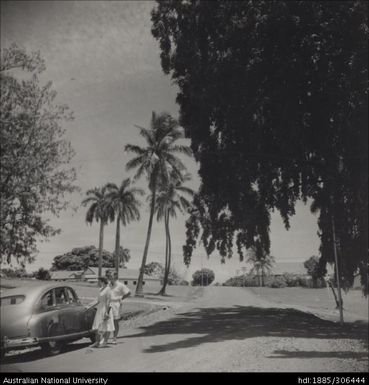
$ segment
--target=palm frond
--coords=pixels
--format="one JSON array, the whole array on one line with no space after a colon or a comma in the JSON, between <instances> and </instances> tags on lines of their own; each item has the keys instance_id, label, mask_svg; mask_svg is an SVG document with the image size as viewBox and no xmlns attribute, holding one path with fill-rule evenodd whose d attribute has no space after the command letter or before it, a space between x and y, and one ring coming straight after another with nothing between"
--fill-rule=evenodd
<instances>
[{"instance_id":1,"label":"palm frond","mask_svg":"<svg viewBox=\"0 0 369 385\"><path fill-rule=\"evenodd\" d=\"M133 179L134 182L141 178L142 176L146 171L145 167L144 166L146 165L141 165L138 169Z\"/></svg>"},{"instance_id":2,"label":"palm frond","mask_svg":"<svg viewBox=\"0 0 369 385\"><path fill-rule=\"evenodd\" d=\"M176 190L180 191L192 197L196 194L195 193L191 188L184 186L179 186L175 188L177 189Z\"/></svg>"},{"instance_id":3,"label":"palm frond","mask_svg":"<svg viewBox=\"0 0 369 385\"><path fill-rule=\"evenodd\" d=\"M144 161L146 156L144 154L143 156L139 156L132 159L127 162L126 166L126 170L129 171L134 169L142 165Z\"/></svg>"},{"instance_id":4,"label":"palm frond","mask_svg":"<svg viewBox=\"0 0 369 385\"><path fill-rule=\"evenodd\" d=\"M146 149L141 147L137 145L136 145L129 144L125 145L124 149L126 152L130 152L134 153L138 155L144 155L146 153Z\"/></svg>"},{"instance_id":5,"label":"palm frond","mask_svg":"<svg viewBox=\"0 0 369 385\"><path fill-rule=\"evenodd\" d=\"M167 151L180 153L186 155L190 157L193 156L193 153L190 147L183 145L173 145L175 146L171 146L169 150Z\"/></svg>"},{"instance_id":6,"label":"palm frond","mask_svg":"<svg viewBox=\"0 0 369 385\"><path fill-rule=\"evenodd\" d=\"M84 207L85 206L90 203L93 202L95 202L97 200L96 197L90 197L83 199L81 203Z\"/></svg>"},{"instance_id":7,"label":"palm frond","mask_svg":"<svg viewBox=\"0 0 369 385\"><path fill-rule=\"evenodd\" d=\"M110 190L110 192L117 192L119 190L117 185L113 183L107 183L105 186L107 190Z\"/></svg>"},{"instance_id":8,"label":"palm frond","mask_svg":"<svg viewBox=\"0 0 369 385\"><path fill-rule=\"evenodd\" d=\"M120 194L121 194L125 191L127 190L131 183L130 179L128 178L124 179L121 183L121 184L119 188Z\"/></svg>"},{"instance_id":9,"label":"palm frond","mask_svg":"<svg viewBox=\"0 0 369 385\"><path fill-rule=\"evenodd\" d=\"M145 191L143 189L137 188L131 188L129 191L130 194L134 196L134 195L138 195L142 196L145 195ZM138 200L137 202L139 202Z\"/></svg>"},{"instance_id":10,"label":"palm frond","mask_svg":"<svg viewBox=\"0 0 369 385\"><path fill-rule=\"evenodd\" d=\"M101 190L98 188L95 188L87 190L86 195L89 196L97 197L101 196Z\"/></svg>"},{"instance_id":11,"label":"palm frond","mask_svg":"<svg viewBox=\"0 0 369 385\"><path fill-rule=\"evenodd\" d=\"M183 197L181 196L180 195L179 199L182 206L185 210L189 210L188 209L191 205L189 201Z\"/></svg>"},{"instance_id":12,"label":"palm frond","mask_svg":"<svg viewBox=\"0 0 369 385\"><path fill-rule=\"evenodd\" d=\"M155 140L153 131L149 129L142 127L136 125L136 127L140 129L140 135L145 139L149 146L154 146L155 144Z\"/></svg>"},{"instance_id":13,"label":"palm frond","mask_svg":"<svg viewBox=\"0 0 369 385\"><path fill-rule=\"evenodd\" d=\"M187 170L182 161L176 156L168 152L165 152L163 155L163 159L169 164L179 170L181 170L181 175L180 180L183 181L183 178L185 174L182 172Z\"/></svg>"},{"instance_id":14,"label":"palm frond","mask_svg":"<svg viewBox=\"0 0 369 385\"><path fill-rule=\"evenodd\" d=\"M93 203L89 208L87 211L86 216L86 222L91 224L93 221L96 215L96 210L98 206L98 204L97 203Z\"/></svg>"},{"instance_id":15,"label":"palm frond","mask_svg":"<svg viewBox=\"0 0 369 385\"><path fill-rule=\"evenodd\" d=\"M167 137L169 137L169 141L168 144L170 145L174 143L175 142L180 139L184 139L185 138L184 133L182 129L181 129L176 128L171 130L167 133Z\"/></svg>"}]
</instances>

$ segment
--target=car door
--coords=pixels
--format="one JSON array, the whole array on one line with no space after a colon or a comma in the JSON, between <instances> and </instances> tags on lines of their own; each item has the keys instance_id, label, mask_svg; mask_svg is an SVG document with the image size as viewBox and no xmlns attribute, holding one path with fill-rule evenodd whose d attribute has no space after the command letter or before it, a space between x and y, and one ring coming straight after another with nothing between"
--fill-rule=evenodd
<instances>
[{"instance_id":1,"label":"car door","mask_svg":"<svg viewBox=\"0 0 369 385\"><path fill-rule=\"evenodd\" d=\"M74 290L70 287L65 287L65 292L71 314L71 318L73 319L73 323L72 327L75 332L82 332L86 331L85 320L85 315L86 311L85 306L83 306Z\"/></svg>"},{"instance_id":2,"label":"car door","mask_svg":"<svg viewBox=\"0 0 369 385\"><path fill-rule=\"evenodd\" d=\"M64 287L57 287L55 289L56 309L58 310L59 322L63 327L65 334L69 334L76 333L80 332L82 328L81 319L81 307L77 301L72 296L71 298L70 288Z\"/></svg>"},{"instance_id":3,"label":"car door","mask_svg":"<svg viewBox=\"0 0 369 385\"><path fill-rule=\"evenodd\" d=\"M50 289L43 293L36 306L35 310L29 323L29 326L32 332L32 335L36 337L49 337L50 327L53 325L57 325L57 328L53 328L53 332L57 335L63 335L64 331L61 323L59 317L59 310L56 305L56 302L54 289Z\"/></svg>"}]
</instances>

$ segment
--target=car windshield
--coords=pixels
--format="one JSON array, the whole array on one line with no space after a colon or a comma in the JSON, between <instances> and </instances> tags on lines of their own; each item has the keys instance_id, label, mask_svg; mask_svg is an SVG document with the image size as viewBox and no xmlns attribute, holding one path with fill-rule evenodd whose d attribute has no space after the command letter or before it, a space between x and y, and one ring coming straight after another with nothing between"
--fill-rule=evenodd
<instances>
[{"instance_id":1,"label":"car windshield","mask_svg":"<svg viewBox=\"0 0 369 385\"><path fill-rule=\"evenodd\" d=\"M17 295L15 296L9 296L1 298L0 299L0 306L4 306L17 305L23 302L25 298L25 296L23 295Z\"/></svg>"}]
</instances>

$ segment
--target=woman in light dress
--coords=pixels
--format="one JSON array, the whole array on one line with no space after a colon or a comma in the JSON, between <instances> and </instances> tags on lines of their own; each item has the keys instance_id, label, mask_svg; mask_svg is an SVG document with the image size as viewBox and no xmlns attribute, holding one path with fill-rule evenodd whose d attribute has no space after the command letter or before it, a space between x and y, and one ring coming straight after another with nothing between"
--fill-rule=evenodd
<instances>
[{"instance_id":1,"label":"woman in light dress","mask_svg":"<svg viewBox=\"0 0 369 385\"><path fill-rule=\"evenodd\" d=\"M110 306L111 290L109 286L108 281L105 277L99 277L99 284L100 288L98 296L98 304L92 328L94 330L96 330L96 342L90 347L106 347L110 332L112 332L115 330L112 309Z\"/></svg>"}]
</instances>

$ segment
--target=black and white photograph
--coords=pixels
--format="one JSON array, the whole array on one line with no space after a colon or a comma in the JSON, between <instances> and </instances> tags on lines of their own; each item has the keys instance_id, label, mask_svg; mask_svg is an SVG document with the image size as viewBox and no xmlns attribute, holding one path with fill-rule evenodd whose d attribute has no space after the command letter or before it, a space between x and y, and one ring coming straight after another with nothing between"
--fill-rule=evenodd
<instances>
[{"instance_id":1,"label":"black and white photograph","mask_svg":"<svg viewBox=\"0 0 369 385\"><path fill-rule=\"evenodd\" d=\"M35 374L49 375L83 373L96 377L55 379L48 383L108 384L103 375L123 373L296 373L299 384L367 384L368 364L368 2L363 0L332 1L222 0L88 1L80 0L1 0L0 129L0 230L0 293L1 383L41 384Z\"/></svg>"}]
</instances>

